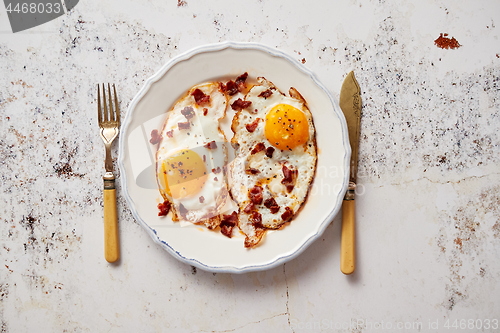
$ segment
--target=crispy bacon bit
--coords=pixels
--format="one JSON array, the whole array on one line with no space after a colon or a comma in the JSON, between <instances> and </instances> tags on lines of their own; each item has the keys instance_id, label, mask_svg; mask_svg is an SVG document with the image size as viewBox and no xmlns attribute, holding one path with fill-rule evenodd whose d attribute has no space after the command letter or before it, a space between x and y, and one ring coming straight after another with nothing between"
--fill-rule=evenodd
<instances>
[{"instance_id":1,"label":"crispy bacon bit","mask_svg":"<svg viewBox=\"0 0 500 333\"><path fill-rule=\"evenodd\" d=\"M230 80L231 81L228 81L225 87L225 90L230 96L235 95L238 91L238 89L234 81Z\"/></svg>"},{"instance_id":2,"label":"crispy bacon bit","mask_svg":"<svg viewBox=\"0 0 500 333\"><path fill-rule=\"evenodd\" d=\"M267 199L264 202L264 206L268 208L270 208L272 206L277 205L277 204L274 198L272 197Z\"/></svg>"},{"instance_id":3,"label":"crispy bacon bit","mask_svg":"<svg viewBox=\"0 0 500 333\"><path fill-rule=\"evenodd\" d=\"M163 203L159 203L157 207L158 207L159 211L158 216L166 216L170 210L171 208L171 203L167 200L166 199Z\"/></svg>"},{"instance_id":4,"label":"crispy bacon bit","mask_svg":"<svg viewBox=\"0 0 500 333\"><path fill-rule=\"evenodd\" d=\"M232 236L232 231L234 227L229 225L221 224L220 226L220 230L222 234L229 238L233 237Z\"/></svg>"},{"instance_id":5,"label":"crispy bacon bit","mask_svg":"<svg viewBox=\"0 0 500 333\"><path fill-rule=\"evenodd\" d=\"M270 97L273 93L271 89L268 89L264 91L259 94L258 97L262 97L265 98Z\"/></svg>"},{"instance_id":6,"label":"crispy bacon bit","mask_svg":"<svg viewBox=\"0 0 500 333\"><path fill-rule=\"evenodd\" d=\"M250 219L255 227L263 228L262 221L262 216L259 212L255 211L252 211L250 217Z\"/></svg>"},{"instance_id":7,"label":"crispy bacon bit","mask_svg":"<svg viewBox=\"0 0 500 333\"><path fill-rule=\"evenodd\" d=\"M281 217L285 222L289 220L289 218L290 220L293 214L293 212L290 207L285 207L285 211L281 216Z\"/></svg>"},{"instance_id":8,"label":"crispy bacon bit","mask_svg":"<svg viewBox=\"0 0 500 333\"><path fill-rule=\"evenodd\" d=\"M288 193L291 193L293 191L294 185L286 185L286 189Z\"/></svg>"},{"instance_id":9,"label":"crispy bacon bit","mask_svg":"<svg viewBox=\"0 0 500 333\"><path fill-rule=\"evenodd\" d=\"M166 132L167 136L167 137L172 138L173 136L173 130L168 131Z\"/></svg>"},{"instance_id":10,"label":"crispy bacon bit","mask_svg":"<svg viewBox=\"0 0 500 333\"><path fill-rule=\"evenodd\" d=\"M218 178L216 177L214 177L214 181L218 181Z\"/></svg>"},{"instance_id":11,"label":"crispy bacon bit","mask_svg":"<svg viewBox=\"0 0 500 333\"><path fill-rule=\"evenodd\" d=\"M240 98L239 98L231 104L231 108L236 111L240 111L243 109L247 108L251 105L251 101L245 101Z\"/></svg>"},{"instance_id":12,"label":"crispy bacon bit","mask_svg":"<svg viewBox=\"0 0 500 333\"><path fill-rule=\"evenodd\" d=\"M195 113L193 108L189 106L188 106L181 110L181 114L185 116L187 120L189 120L195 116Z\"/></svg>"},{"instance_id":13,"label":"crispy bacon bit","mask_svg":"<svg viewBox=\"0 0 500 333\"><path fill-rule=\"evenodd\" d=\"M256 118L252 123L246 125L246 128L248 132L254 132L257 127L260 120L260 118Z\"/></svg>"},{"instance_id":14,"label":"crispy bacon bit","mask_svg":"<svg viewBox=\"0 0 500 333\"><path fill-rule=\"evenodd\" d=\"M260 142L262 143L255 144L257 145L252 149L251 153L252 155L257 153L265 149L265 147L264 143Z\"/></svg>"},{"instance_id":15,"label":"crispy bacon bit","mask_svg":"<svg viewBox=\"0 0 500 333\"><path fill-rule=\"evenodd\" d=\"M245 73L241 75L235 80L235 84L237 88L237 90L241 92L242 91L244 90L246 86L245 87L245 82L248 76L248 74L246 71Z\"/></svg>"},{"instance_id":16,"label":"crispy bacon bit","mask_svg":"<svg viewBox=\"0 0 500 333\"><path fill-rule=\"evenodd\" d=\"M245 207L243 211L248 214L254 209L254 205L252 202L250 203Z\"/></svg>"},{"instance_id":17,"label":"crispy bacon bit","mask_svg":"<svg viewBox=\"0 0 500 333\"><path fill-rule=\"evenodd\" d=\"M222 171L220 167L218 166L217 168L213 168L212 171L213 173L217 174L221 172Z\"/></svg>"},{"instance_id":18,"label":"crispy bacon bit","mask_svg":"<svg viewBox=\"0 0 500 333\"><path fill-rule=\"evenodd\" d=\"M216 149L217 147L217 145L215 141L212 141L204 145L205 148L212 149Z\"/></svg>"},{"instance_id":19,"label":"crispy bacon bit","mask_svg":"<svg viewBox=\"0 0 500 333\"><path fill-rule=\"evenodd\" d=\"M264 202L264 206L270 209L271 213L274 214L278 212L280 208L277 204L274 198L271 197L271 198L265 200Z\"/></svg>"},{"instance_id":20,"label":"crispy bacon bit","mask_svg":"<svg viewBox=\"0 0 500 333\"><path fill-rule=\"evenodd\" d=\"M157 144L161 141L162 137L159 133L158 130L155 129L151 131L151 136L150 143L153 144Z\"/></svg>"},{"instance_id":21,"label":"crispy bacon bit","mask_svg":"<svg viewBox=\"0 0 500 333\"><path fill-rule=\"evenodd\" d=\"M178 124L178 128L181 129L190 129L190 123L189 121L187 122L179 122Z\"/></svg>"},{"instance_id":22,"label":"crispy bacon bit","mask_svg":"<svg viewBox=\"0 0 500 333\"><path fill-rule=\"evenodd\" d=\"M281 182L282 184L287 185L293 185L295 182L296 178L298 174L298 170L296 169L289 169L284 163L282 169L284 178L283 179Z\"/></svg>"},{"instance_id":23,"label":"crispy bacon bit","mask_svg":"<svg viewBox=\"0 0 500 333\"><path fill-rule=\"evenodd\" d=\"M179 213L185 220L186 218L186 214L187 216L188 210L183 206L182 202L179 206Z\"/></svg>"},{"instance_id":24,"label":"crispy bacon bit","mask_svg":"<svg viewBox=\"0 0 500 333\"><path fill-rule=\"evenodd\" d=\"M232 231L238 220L238 216L236 212L231 213L233 214L227 215L223 215L220 226L221 228L221 233L230 238L231 238L232 234Z\"/></svg>"},{"instance_id":25,"label":"crispy bacon bit","mask_svg":"<svg viewBox=\"0 0 500 333\"><path fill-rule=\"evenodd\" d=\"M273 152L276 150L272 147L269 147L267 148L266 149L265 155L269 158L272 158L273 154Z\"/></svg>"},{"instance_id":26,"label":"crispy bacon bit","mask_svg":"<svg viewBox=\"0 0 500 333\"><path fill-rule=\"evenodd\" d=\"M202 196L199 197L199 202L202 203L205 201L205 198Z\"/></svg>"},{"instance_id":27,"label":"crispy bacon bit","mask_svg":"<svg viewBox=\"0 0 500 333\"><path fill-rule=\"evenodd\" d=\"M195 102L199 105L210 101L210 96L205 94L204 92L199 89L197 89L199 88L195 89L191 95L195 98Z\"/></svg>"},{"instance_id":28,"label":"crispy bacon bit","mask_svg":"<svg viewBox=\"0 0 500 333\"><path fill-rule=\"evenodd\" d=\"M203 155L203 162L206 162L206 155Z\"/></svg>"},{"instance_id":29,"label":"crispy bacon bit","mask_svg":"<svg viewBox=\"0 0 500 333\"><path fill-rule=\"evenodd\" d=\"M221 223L221 224L225 224L227 225L234 226L236 225L238 220L238 216L236 211L232 211L234 212L226 216L224 213Z\"/></svg>"},{"instance_id":30,"label":"crispy bacon bit","mask_svg":"<svg viewBox=\"0 0 500 333\"><path fill-rule=\"evenodd\" d=\"M208 113L208 109L207 108L203 108L203 114L205 117Z\"/></svg>"},{"instance_id":31,"label":"crispy bacon bit","mask_svg":"<svg viewBox=\"0 0 500 333\"><path fill-rule=\"evenodd\" d=\"M263 190L261 186L256 185L249 191L248 196L249 198L252 202L253 203L257 205L261 204L263 200Z\"/></svg>"},{"instance_id":32,"label":"crispy bacon bit","mask_svg":"<svg viewBox=\"0 0 500 333\"><path fill-rule=\"evenodd\" d=\"M254 175L259 173L261 172L257 169L253 168L249 168L244 171L248 174L252 174Z\"/></svg>"}]
</instances>

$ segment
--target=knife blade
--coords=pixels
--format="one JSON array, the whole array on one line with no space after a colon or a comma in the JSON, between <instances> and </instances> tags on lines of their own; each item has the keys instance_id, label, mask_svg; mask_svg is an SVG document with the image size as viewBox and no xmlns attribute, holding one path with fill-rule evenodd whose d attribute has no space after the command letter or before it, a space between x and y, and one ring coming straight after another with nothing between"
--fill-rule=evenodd
<instances>
[{"instance_id":1,"label":"knife blade","mask_svg":"<svg viewBox=\"0 0 500 333\"><path fill-rule=\"evenodd\" d=\"M360 89L352 70L346 77L343 83L340 94L339 103L340 107L343 112L346 119L348 129L349 141L352 153L351 152L349 183L348 189L343 200L342 211L341 251L341 259L340 264L342 272L347 275L353 273L355 269L355 192L357 177L358 152L361 109L361 104Z\"/></svg>"}]
</instances>

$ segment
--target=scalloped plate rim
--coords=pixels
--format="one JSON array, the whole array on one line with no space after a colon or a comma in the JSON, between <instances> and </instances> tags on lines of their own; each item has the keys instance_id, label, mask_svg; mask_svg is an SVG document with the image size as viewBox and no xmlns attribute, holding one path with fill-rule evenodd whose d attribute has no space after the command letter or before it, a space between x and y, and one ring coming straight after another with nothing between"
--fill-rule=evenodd
<instances>
[{"instance_id":1,"label":"scalloped plate rim","mask_svg":"<svg viewBox=\"0 0 500 333\"><path fill-rule=\"evenodd\" d=\"M343 146L345 151L344 160L344 166L345 172L341 190L334 207L320 225L317 231L307 239L291 253L283 255L272 261L258 265L247 265L242 267L205 265L197 259L184 257L165 241L159 238L156 231L141 218L128 191L124 161L125 155L125 136L119 135L119 152L118 161L120 172L124 174L120 178L122 190L133 216L157 244L161 245L164 249L177 259L185 263L207 271L221 273L244 273L271 269L295 258L317 239L319 238L340 209L343 195L347 189L349 164L351 150L348 140L347 125L344 117L337 102L325 86L316 78L315 74L286 53L262 44L250 42L237 42L229 41L220 43L202 45L189 50L171 59L153 75L147 79L145 83L130 103L119 133L125 133L131 121L133 111L138 103L147 93L153 84L163 77L174 65L187 60L200 53L221 51L228 48L241 49L255 49L266 52L272 56L282 58L290 62L296 68L310 77L317 86L323 90L328 97L333 108L339 118L342 130Z\"/></svg>"}]
</instances>

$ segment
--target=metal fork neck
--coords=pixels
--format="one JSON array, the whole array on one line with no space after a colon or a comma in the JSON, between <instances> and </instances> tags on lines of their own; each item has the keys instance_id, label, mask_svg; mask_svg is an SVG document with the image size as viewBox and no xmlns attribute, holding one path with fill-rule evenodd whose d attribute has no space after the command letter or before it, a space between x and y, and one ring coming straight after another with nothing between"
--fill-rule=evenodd
<instances>
[{"instance_id":1,"label":"metal fork neck","mask_svg":"<svg viewBox=\"0 0 500 333\"><path fill-rule=\"evenodd\" d=\"M106 172L108 172L112 173L113 171L113 164L111 154L111 143L106 143L105 146L106 155L105 158L105 168Z\"/></svg>"}]
</instances>

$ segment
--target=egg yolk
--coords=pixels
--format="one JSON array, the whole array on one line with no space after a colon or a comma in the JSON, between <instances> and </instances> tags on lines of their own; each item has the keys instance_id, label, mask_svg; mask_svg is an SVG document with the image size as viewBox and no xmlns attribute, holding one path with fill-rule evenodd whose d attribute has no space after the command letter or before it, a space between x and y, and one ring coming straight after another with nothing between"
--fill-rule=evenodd
<instances>
[{"instance_id":1,"label":"egg yolk","mask_svg":"<svg viewBox=\"0 0 500 333\"><path fill-rule=\"evenodd\" d=\"M281 150L290 150L307 142L309 135L309 127L307 119L304 113L298 109L290 105L284 104L278 104L270 110L266 116L265 125L265 135L267 139L272 145Z\"/></svg>"},{"instance_id":2,"label":"egg yolk","mask_svg":"<svg viewBox=\"0 0 500 333\"><path fill-rule=\"evenodd\" d=\"M207 171L204 163L202 159L194 150L185 149L167 157L163 162L162 168L163 174L163 184L167 193L175 199L179 199L189 197L194 195L201 191L207 179Z\"/></svg>"}]
</instances>

